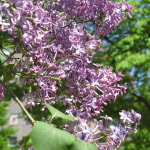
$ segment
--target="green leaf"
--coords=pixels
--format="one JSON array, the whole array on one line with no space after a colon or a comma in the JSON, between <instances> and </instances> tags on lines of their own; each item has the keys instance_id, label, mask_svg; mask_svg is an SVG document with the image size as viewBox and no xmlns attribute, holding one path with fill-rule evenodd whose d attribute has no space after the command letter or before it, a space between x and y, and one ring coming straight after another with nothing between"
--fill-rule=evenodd
<instances>
[{"instance_id":1,"label":"green leaf","mask_svg":"<svg viewBox=\"0 0 150 150\"><path fill-rule=\"evenodd\" d=\"M70 150L98 150L97 147L90 143L78 140L75 140L72 144L72 148L71 146Z\"/></svg>"},{"instance_id":2,"label":"green leaf","mask_svg":"<svg viewBox=\"0 0 150 150\"><path fill-rule=\"evenodd\" d=\"M9 64L6 66L6 70L12 69L14 66L14 64Z\"/></svg>"},{"instance_id":3,"label":"green leaf","mask_svg":"<svg viewBox=\"0 0 150 150\"><path fill-rule=\"evenodd\" d=\"M61 79L59 78L48 76L45 77L56 80L61 81Z\"/></svg>"},{"instance_id":4,"label":"green leaf","mask_svg":"<svg viewBox=\"0 0 150 150\"><path fill-rule=\"evenodd\" d=\"M48 104L45 104L50 112L51 112L52 116L52 118L57 117L62 118L67 120L74 121L74 118L72 116L68 115L65 114L58 110L52 106Z\"/></svg>"},{"instance_id":5,"label":"green leaf","mask_svg":"<svg viewBox=\"0 0 150 150\"><path fill-rule=\"evenodd\" d=\"M8 45L4 47L4 49L13 48L15 46L13 45Z\"/></svg>"},{"instance_id":6,"label":"green leaf","mask_svg":"<svg viewBox=\"0 0 150 150\"><path fill-rule=\"evenodd\" d=\"M3 72L4 81L9 81L13 79L15 77L11 70L12 70L12 69L14 65L12 64L8 64L5 68L5 70Z\"/></svg>"},{"instance_id":7,"label":"green leaf","mask_svg":"<svg viewBox=\"0 0 150 150\"><path fill-rule=\"evenodd\" d=\"M36 122L34 126L31 133L31 137L33 145L33 146L35 149L36 150L70 150L70 148L69 148L75 139L71 134L67 132L56 128L49 124L42 122Z\"/></svg>"},{"instance_id":8,"label":"green leaf","mask_svg":"<svg viewBox=\"0 0 150 150\"><path fill-rule=\"evenodd\" d=\"M31 146L32 145L31 136L30 138L31 134L30 132L29 134L20 141L20 146L23 147Z\"/></svg>"}]
</instances>

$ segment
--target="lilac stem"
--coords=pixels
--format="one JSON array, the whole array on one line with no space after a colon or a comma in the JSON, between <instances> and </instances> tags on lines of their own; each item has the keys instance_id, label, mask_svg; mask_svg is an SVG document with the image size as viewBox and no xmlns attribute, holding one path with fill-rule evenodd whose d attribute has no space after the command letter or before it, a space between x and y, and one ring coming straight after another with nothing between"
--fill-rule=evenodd
<instances>
[{"instance_id":1,"label":"lilac stem","mask_svg":"<svg viewBox=\"0 0 150 150\"><path fill-rule=\"evenodd\" d=\"M28 118L32 125L34 125L35 122L36 124L36 122L29 113L23 105L19 99L15 94L4 82L0 80L0 84L4 86L13 97L14 99L18 104L22 110Z\"/></svg>"}]
</instances>

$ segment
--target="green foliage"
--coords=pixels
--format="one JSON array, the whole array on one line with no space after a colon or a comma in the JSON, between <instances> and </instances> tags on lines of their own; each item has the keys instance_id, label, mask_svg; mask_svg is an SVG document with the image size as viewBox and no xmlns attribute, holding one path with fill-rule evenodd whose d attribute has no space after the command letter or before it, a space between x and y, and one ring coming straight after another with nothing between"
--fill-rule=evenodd
<instances>
[{"instance_id":1,"label":"green foliage","mask_svg":"<svg viewBox=\"0 0 150 150\"><path fill-rule=\"evenodd\" d=\"M58 110L52 106L47 104L45 104L52 115L51 119L52 118L56 118L55 117L61 118L65 120L75 121L74 120L74 119L71 115L67 115Z\"/></svg>"},{"instance_id":2,"label":"green foliage","mask_svg":"<svg viewBox=\"0 0 150 150\"><path fill-rule=\"evenodd\" d=\"M55 127L54 124L49 124L42 122L39 122L35 123L31 133L31 138L30 140L30 135L23 141L22 142L22 146L28 146L32 143L33 147L37 150L58 150L97 150L97 149L93 144L81 141L76 139L73 135L68 132L61 130ZM62 119L74 121L74 120L71 115L67 115L61 112L52 106L47 104L45 104L52 115L52 118L57 117ZM32 139L32 142L31 141Z\"/></svg>"},{"instance_id":3,"label":"green foliage","mask_svg":"<svg viewBox=\"0 0 150 150\"><path fill-rule=\"evenodd\" d=\"M2 128L0 131L0 150L11 150L16 148L12 148L8 146L8 140L9 136L13 134L14 133L14 129L10 127L6 127L8 128Z\"/></svg>"},{"instance_id":4,"label":"green foliage","mask_svg":"<svg viewBox=\"0 0 150 150\"><path fill-rule=\"evenodd\" d=\"M145 68L149 68L150 70L150 64L148 64L146 63L150 61L150 52L145 53L147 54L135 53L130 52L126 53L126 58L125 60L123 55L116 56L116 61L121 62L117 64L116 67L116 68L120 70L121 68L121 70L124 69L122 70L128 69L132 69L133 65L134 66L140 67L142 64L143 69L145 66Z\"/></svg>"},{"instance_id":5,"label":"green foliage","mask_svg":"<svg viewBox=\"0 0 150 150\"><path fill-rule=\"evenodd\" d=\"M6 83L7 80L7 82L13 79L14 79L14 75L11 71L12 68L13 70L14 64L7 64L9 65L5 66L5 70L3 70L3 79Z\"/></svg>"},{"instance_id":6,"label":"green foliage","mask_svg":"<svg viewBox=\"0 0 150 150\"><path fill-rule=\"evenodd\" d=\"M82 141L78 140L75 140L72 144L71 149L69 150L97 150L97 149L93 144Z\"/></svg>"},{"instance_id":7,"label":"green foliage","mask_svg":"<svg viewBox=\"0 0 150 150\"><path fill-rule=\"evenodd\" d=\"M93 145L89 143L81 141L80 141L76 139L69 133L65 131L59 129L50 124L49 124L42 122L36 122L32 130L31 137L33 145L35 149L36 150L71 150L97 150L97 148Z\"/></svg>"},{"instance_id":8,"label":"green foliage","mask_svg":"<svg viewBox=\"0 0 150 150\"><path fill-rule=\"evenodd\" d=\"M150 131L149 133L148 129L144 128L145 129L139 129L135 137L133 133L132 137L133 138L129 137L129 142L127 143L128 142L124 142L125 148L125 150L150 150L150 141L149 143L150 139ZM143 141L142 143L140 142Z\"/></svg>"},{"instance_id":9,"label":"green foliage","mask_svg":"<svg viewBox=\"0 0 150 150\"><path fill-rule=\"evenodd\" d=\"M122 146L126 150L148 150L150 146L148 143L150 143L150 125L149 127L150 118L146 116L150 113L150 32L149 28L150 20L150 0L140 0L136 1L132 0L127 0L133 7L133 11L132 18L126 20L119 26L113 30L111 34L106 35L103 39L103 47L100 49L103 50L99 52L98 51L94 61L103 64L110 66L114 70L118 70L124 74L123 83L126 83L128 86L127 94L124 95L124 97L119 97L115 103L111 102L109 106L105 109L105 113L113 117L117 118L119 117L118 112L123 109L127 110L134 109L138 112L142 114L142 118L140 128L136 135L132 137L132 141L126 141ZM146 132L146 134L143 133Z\"/></svg>"},{"instance_id":10,"label":"green foliage","mask_svg":"<svg viewBox=\"0 0 150 150\"><path fill-rule=\"evenodd\" d=\"M47 124L43 122L39 122L34 125L31 136L32 142L35 149L36 150L59 150L57 149L64 150L68 150L68 149L72 143L75 139L72 135L67 132L64 131L56 128L49 124Z\"/></svg>"},{"instance_id":11,"label":"green foliage","mask_svg":"<svg viewBox=\"0 0 150 150\"><path fill-rule=\"evenodd\" d=\"M3 126L7 123L8 119L9 118L5 117L6 113L7 113L6 106L8 106L8 104L6 103L0 103L0 111L1 109L0 116L0 125Z\"/></svg>"},{"instance_id":12,"label":"green foliage","mask_svg":"<svg viewBox=\"0 0 150 150\"><path fill-rule=\"evenodd\" d=\"M20 141L19 146L25 148L32 146L31 133L30 133Z\"/></svg>"},{"instance_id":13,"label":"green foliage","mask_svg":"<svg viewBox=\"0 0 150 150\"><path fill-rule=\"evenodd\" d=\"M0 112L1 110L0 115L0 150L13 150L13 149L15 150L15 148L12 148L8 146L8 140L11 135L15 133L15 131L12 127L8 127L4 126L6 125L9 118L7 117L6 116L7 113L6 106L9 104L5 103L0 103Z\"/></svg>"}]
</instances>

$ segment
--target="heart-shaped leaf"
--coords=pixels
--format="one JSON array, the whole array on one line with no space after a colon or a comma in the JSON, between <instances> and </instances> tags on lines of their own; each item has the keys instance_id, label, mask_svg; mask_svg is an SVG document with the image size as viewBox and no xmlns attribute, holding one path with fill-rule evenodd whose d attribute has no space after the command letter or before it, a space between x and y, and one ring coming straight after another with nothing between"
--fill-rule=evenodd
<instances>
[{"instance_id":1,"label":"heart-shaped leaf","mask_svg":"<svg viewBox=\"0 0 150 150\"><path fill-rule=\"evenodd\" d=\"M42 122L36 122L34 126L31 133L31 137L33 145L33 146L35 149L36 150L70 150L70 148L72 144L75 139L71 134L67 132L56 128L49 124Z\"/></svg>"},{"instance_id":2,"label":"heart-shaped leaf","mask_svg":"<svg viewBox=\"0 0 150 150\"><path fill-rule=\"evenodd\" d=\"M48 104L45 104L50 112L51 112L52 116L52 118L57 117L62 118L67 120L74 121L74 119L71 115L67 115L58 110L52 106Z\"/></svg>"},{"instance_id":3,"label":"heart-shaped leaf","mask_svg":"<svg viewBox=\"0 0 150 150\"><path fill-rule=\"evenodd\" d=\"M90 143L78 140L75 140L72 144L72 148L71 146L70 150L98 150L96 146Z\"/></svg>"}]
</instances>

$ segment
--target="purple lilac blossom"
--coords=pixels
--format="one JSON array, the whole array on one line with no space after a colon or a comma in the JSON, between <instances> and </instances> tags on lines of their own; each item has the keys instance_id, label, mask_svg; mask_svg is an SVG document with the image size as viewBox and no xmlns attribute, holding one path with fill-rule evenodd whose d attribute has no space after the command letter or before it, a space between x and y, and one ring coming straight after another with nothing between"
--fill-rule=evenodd
<instances>
[{"instance_id":1,"label":"purple lilac blossom","mask_svg":"<svg viewBox=\"0 0 150 150\"><path fill-rule=\"evenodd\" d=\"M100 24L95 23L101 18L101 23L105 23L108 27L109 31L114 27L117 26L126 15L130 15L132 7L125 2L117 3L106 0L98 1L99 0L92 1L88 0L84 1L76 0L70 2L66 0L49 2L46 6L43 1L34 2L33 0L24 1L20 0L18 1L10 1L7 3L0 3L1 14L7 16L7 19L0 19L1 30L7 32L17 38L17 33L18 27L21 29L22 35L21 41L26 48L25 53L25 58L18 62L16 69L19 71L27 70L27 75L22 78L22 84L31 84L35 87L35 91L31 91L30 93L25 93L24 99L26 99L28 107L32 109L32 107L40 102L54 104L57 100L57 93L58 87L64 87L63 94L66 99L62 100L67 104L69 104L67 111L71 112L75 116L79 115L82 117L87 116L88 118L99 115L102 110L103 112L103 106L107 105L107 101L115 100L117 96L126 92L127 86L125 85L119 85L117 82L121 80L122 75L113 73L109 68L104 66L98 67L91 63L94 53L90 55L86 52L90 49L94 51L98 49L98 45L101 44L101 40L96 40L94 36L90 35L86 30L84 26L85 22L92 20L99 30L103 30ZM106 18L114 18L110 20L111 24L106 21ZM79 107L74 106L75 103L80 103ZM68 98L73 100L67 102ZM70 14L70 11L71 7L72 9Z\"/></svg>"},{"instance_id":2,"label":"purple lilac blossom","mask_svg":"<svg viewBox=\"0 0 150 150\"><path fill-rule=\"evenodd\" d=\"M24 76L21 80L21 84L32 86L34 90L24 93L24 98L27 102L27 106L31 109L36 105L43 103L53 104L58 101L58 97L57 93L60 88L63 96L62 103L67 107L66 112L75 117L76 121L76 125L72 122L66 124L65 129L66 130L73 134L79 139L84 141L93 143L97 146L99 150L108 150L113 148L116 149L124 139L132 130L136 131L141 116L133 110L120 112L121 118L121 122L117 127L112 124L113 119L108 116L100 117L104 120L95 120L91 121L92 117L100 115L107 103L116 99L117 96L126 93L127 85L120 85L118 82L122 80L122 75L120 72L114 73L106 66L99 64L91 63L94 56L94 51L100 50L99 46L102 40L98 40L87 32L85 26L86 22L92 22L94 26L96 35L104 35L110 32L115 27L119 25L127 16L131 17L132 6L124 2L117 3L109 0L57 0L48 2L28 0L9 0L9 2L0 2L0 10L1 14L0 19L0 31L6 31L15 38L9 39L14 41L18 38L24 47L24 58L18 61L16 68L17 71L22 72L26 71ZM4 89L0 87L0 97L3 97ZM18 27L20 30L22 35L21 40L18 34ZM87 53L90 49L93 53L91 54ZM102 142L101 139L105 139Z\"/></svg>"},{"instance_id":3,"label":"purple lilac blossom","mask_svg":"<svg viewBox=\"0 0 150 150\"><path fill-rule=\"evenodd\" d=\"M140 118L141 120L141 115L135 112L134 110L128 111L126 111L124 110L119 113L120 115L120 124L116 125L114 125L113 119L107 115L100 118L103 118L103 120L87 120L76 117L76 121L75 123L71 122L65 125L65 130L66 130L73 134L74 136L80 140L93 143L96 145L99 150L115 150L120 146L121 142L125 140L125 137L133 131L136 132L137 128L139 124ZM133 120L131 121L123 122L125 121L124 120ZM126 114L127 116L128 114L128 119L127 118ZM73 125L76 124L78 125Z\"/></svg>"}]
</instances>

